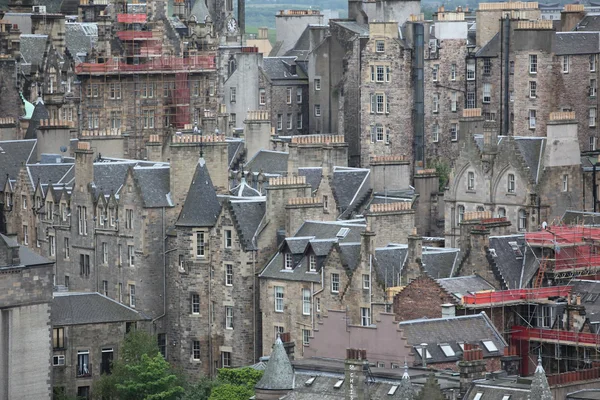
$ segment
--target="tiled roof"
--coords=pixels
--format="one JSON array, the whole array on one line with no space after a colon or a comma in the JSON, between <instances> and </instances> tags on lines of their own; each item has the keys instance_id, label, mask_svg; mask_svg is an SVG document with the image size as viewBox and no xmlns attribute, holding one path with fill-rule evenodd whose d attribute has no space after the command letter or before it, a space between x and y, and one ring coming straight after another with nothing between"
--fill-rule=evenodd
<instances>
[{"instance_id":1,"label":"tiled roof","mask_svg":"<svg viewBox=\"0 0 600 400\"><path fill-rule=\"evenodd\" d=\"M20 51L23 58L25 62L37 66L41 66L48 39L48 35L40 34L22 34L20 37Z\"/></svg>"},{"instance_id":2,"label":"tiled roof","mask_svg":"<svg viewBox=\"0 0 600 400\"><path fill-rule=\"evenodd\" d=\"M560 55L596 54L600 52L600 32L591 32L580 31L576 32L557 32L554 37L553 50L555 54Z\"/></svg>"},{"instance_id":3,"label":"tiled roof","mask_svg":"<svg viewBox=\"0 0 600 400\"><path fill-rule=\"evenodd\" d=\"M461 359L456 354L462 351L459 342L477 344L482 348L484 357L499 356L503 355L503 350L507 345L502 336L484 313L472 315L444 318L412 320L400 322L399 326L403 331L409 345L416 346L426 342L431 358L426 359L428 363L445 362L455 361ZM446 356L440 346L441 344L449 344L456 355ZM497 350L490 352L482 343L489 340L493 342ZM414 351L415 360L420 360L419 352Z\"/></svg>"},{"instance_id":4,"label":"tiled roof","mask_svg":"<svg viewBox=\"0 0 600 400\"><path fill-rule=\"evenodd\" d=\"M516 289L526 287L538 268L538 264L534 255L529 247L525 243L524 235L511 235L507 236L491 236L489 239L489 246L492 262L502 277L507 288L510 289Z\"/></svg>"},{"instance_id":5,"label":"tiled roof","mask_svg":"<svg viewBox=\"0 0 600 400\"><path fill-rule=\"evenodd\" d=\"M206 227L210 227L214 226L221 208L204 159L200 159L198 164L183 207L176 225L181 226Z\"/></svg>"},{"instance_id":6,"label":"tiled roof","mask_svg":"<svg viewBox=\"0 0 600 400\"><path fill-rule=\"evenodd\" d=\"M54 295L51 312L51 320L53 326L106 323L115 322L136 321L148 319L136 311L107 297L97 293L57 292Z\"/></svg>"},{"instance_id":7,"label":"tiled roof","mask_svg":"<svg viewBox=\"0 0 600 400\"><path fill-rule=\"evenodd\" d=\"M65 23L65 40L66 46L70 53L74 58L79 53L83 53L90 54L93 47L97 42L97 25L94 23Z\"/></svg>"}]
</instances>

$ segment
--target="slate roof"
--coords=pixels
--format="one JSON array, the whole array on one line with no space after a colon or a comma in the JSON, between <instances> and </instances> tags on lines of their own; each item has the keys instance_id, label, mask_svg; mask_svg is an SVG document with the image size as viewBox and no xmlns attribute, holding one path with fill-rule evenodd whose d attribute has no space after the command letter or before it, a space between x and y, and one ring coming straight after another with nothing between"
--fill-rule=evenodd
<instances>
[{"instance_id":1,"label":"slate roof","mask_svg":"<svg viewBox=\"0 0 600 400\"><path fill-rule=\"evenodd\" d=\"M571 55L594 54L600 52L600 32L591 32L580 31L576 32L556 32L553 43L553 51L558 55Z\"/></svg>"},{"instance_id":2,"label":"slate roof","mask_svg":"<svg viewBox=\"0 0 600 400\"><path fill-rule=\"evenodd\" d=\"M149 208L162 207L171 207L174 205L170 197L170 170L169 166L164 165L159 167L142 167L136 166L133 171L134 177L140 188L142 198L144 202L144 206Z\"/></svg>"},{"instance_id":3,"label":"slate roof","mask_svg":"<svg viewBox=\"0 0 600 400\"><path fill-rule=\"evenodd\" d=\"M200 158L183 207L176 224L178 226L208 227L212 227L216 222L221 206L219 202L207 168L204 159Z\"/></svg>"},{"instance_id":4,"label":"slate roof","mask_svg":"<svg viewBox=\"0 0 600 400\"><path fill-rule=\"evenodd\" d=\"M20 266L28 267L40 265L44 265L53 264L54 262L46 258L39 255L25 246L18 244L15 240L4 235L0 233L0 240L2 240L10 247L19 247L19 252ZM8 267L16 267L13 265L0 265L0 269Z\"/></svg>"},{"instance_id":5,"label":"slate roof","mask_svg":"<svg viewBox=\"0 0 600 400\"><path fill-rule=\"evenodd\" d=\"M256 389L269 390L290 390L295 388L295 377L294 370L287 355L286 351L280 338L278 337L274 345L263 375L259 382L255 386Z\"/></svg>"},{"instance_id":6,"label":"slate roof","mask_svg":"<svg viewBox=\"0 0 600 400\"><path fill-rule=\"evenodd\" d=\"M479 291L488 290L495 290L494 286L478 275L471 275L469 276L453 277L449 278L437 279L437 282L448 292L455 296L459 301L466 294L474 293Z\"/></svg>"},{"instance_id":7,"label":"slate roof","mask_svg":"<svg viewBox=\"0 0 600 400\"><path fill-rule=\"evenodd\" d=\"M474 400L477 395L481 394L480 398L484 400L488 399L493 400L503 400L504 397L508 395L510 400L530 400L531 378L525 378L514 376L508 376L504 377L495 377L487 379L474 380L472 385L468 390L463 400Z\"/></svg>"},{"instance_id":8,"label":"slate roof","mask_svg":"<svg viewBox=\"0 0 600 400\"><path fill-rule=\"evenodd\" d=\"M242 178L241 182L236 186L229 191L233 196L242 197L259 197L263 195L255 189L248 185L245 178Z\"/></svg>"},{"instance_id":9,"label":"slate roof","mask_svg":"<svg viewBox=\"0 0 600 400\"><path fill-rule=\"evenodd\" d=\"M312 191L316 191L321 183L322 177L322 167L308 167L306 168L298 168L298 176L306 176L306 183L310 184Z\"/></svg>"},{"instance_id":10,"label":"slate roof","mask_svg":"<svg viewBox=\"0 0 600 400\"><path fill-rule=\"evenodd\" d=\"M296 68L296 74L292 74L290 71L290 65L295 64L296 57L265 57L263 60L263 69L267 75L272 80L303 80L308 78L301 68Z\"/></svg>"},{"instance_id":11,"label":"slate roof","mask_svg":"<svg viewBox=\"0 0 600 400\"><path fill-rule=\"evenodd\" d=\"M149 318L143 316L138 312L99 293L56 292L55 292L52 304L51 313L51 321L53 326L77 325L146 320Z\"/></svg>"},{"instance_id":12,"label":"slate roof","mask_svg":"<svg viewBox=\"0 0 600 400\"><path fill-rule=\"evenodd\" d=\"M264 171L262 173L283 175L287 172L289 153L285 152L279 152L262 149L249 160L243 168L247 171L259 172Z\"/></svg>"},{"instance_id":13,"label":"slate roof","mask_svg":"<svg viewBox=\"0 0 600 400\"><path fill-rule=\"evenodd\" d=\"M2 171L2 176L0 176L3 183L7 174L12 179L16 179L18 175L20 168L31 161L30 159L34 151L36 144L36 140L18 140L16 141L0 141L0 171Z\"/></svg>"},{"instance_id":14,"label":"slate roof","mask_svg":"<svg viewBox=\"0 0 600 400\"><path fill-rule=\"evenodd\" d=\"M359 35L359 36L368 37L369 35L369 29L368 25L366 25L360 24L355 21L351 21L350 20L346 21L331 21L331 22L340 26Z\"/></svg>"},{"instance_id":15,"label":"slate roof","mask_svg":"<svg viewBox=\"0 0 600 400\"><path fill-rule=\"evenodd\" d=\"M600 15L596 14L591 14L585 16L577 25L574 30L577 31L591 31L595 32L600 31Z\"/></svg>"},{"instance_id":16,"label":"slate roof","mask_svg":"<svg viewBox=\"0 0 600 400\"><path fill-rule=\"evenodd\" d=\"M31 65L41 66L43 59L44 54L47 45L48 35L40 34L21 34L20 39L20 50L22 57L26 63L33 64Z\"/></svg>"},{"instance_id":17,"label":"slate roof","mask_svg":"<svg viewBox=\"0 0 600 400\"><path fill-rule=\"evenodd\" d=\"M198 23L202 23L206 20L205 19L209 14L209 12L204 0L196 0L191 10L190 15L192 16L196 16Z\"/></svg>"},{"instance_id":18,"label":"slate roof","mask_svg":"<svg viewBox=\"0 0 600 400\"><path fill-rule=\"evenodd\" d=\"M246 200L231 200L230 202L231 210L234 216L239 233L242 245L246 251L257 249L256 244L253 239L265 214L266 208L266 201L262 199L260 200L254 200L250 201Z\"/></svg>"},{"instance_id":19,"label":"slate roof","mask_svg":"<svg viewBox=\"0 0 600 400\"><path fill-rule=\"evenodd\" d=\"M524 235L509 235L507 236L491 236L489 239L489 246L491 257L489 257L494 264L504 281L504 283L508 289L516 289L526 287L535 274L538 268L538 263L534 254L530 248L525 243ZM512 244L516 243L518 251L514 250Z\"/></svg>"},{"instance_id":20,"label":"slate roof","mask_svg":"<svg viewBox=\"0 0 600 400\"><path fill-rule=\"evenodd\" d=\"M73 164L55 163L57 164L31 164L27 166L28 171L31 179L31 183L35 185L39 180L42 184L46 184L49 182L55 184L61 181L61 180L73 166Z\"/></svg>"},{"instance_id":21,"label":"slate roof","mask_svg":"<svg viewBox=\"0 0 600 400\"><path fill-rule=\"evenodd\" d=\"M361 243L343 243L339 246L341 253L341 260L343 265L347 267L350 271L354 271L358 267L360 263Z\"/></svg>"},{"instance_id":22,"label":"slate roof","mask_svg":"<svg viewBox=\"0 0 600 400\"><path fill-rule=\"evenodd\" d=\"M570 283L573 287L571 294L581 295L581 303L585 306L586 316L592 324L595 324L596 328L594 331L598 332L598 327L600 323L600 281L596 280L573 279Z\"/></svg>"},{"instance_id":23,"label":"slate roof","mask_svg":"<svg viewBox=\"0 0 600 400\"><path fill-rule=\"evenodd\" d=\"M230 168L234 166L232 164L236 159L236 158L240 151L242 151L244 147L244 142L241 140L227 140L228 148L228 161Z\"/></svg>"},{"instance_id":24,"label":"slate roof","mask_svg":"<svg viewBox=\"0 0 600 400\"><path fill-rule=\"evenodd\" d=\"M411 320L400 322L399 326L403 331L409 345L416 346L427 342L427 349L432 357L427 359L427 363L449 362L459 360L462 351L459 342L477 344L482 348L484 357L501 356L507 344L485 313L445 318ZM446 356L440 347L440 344L448 344L456 354L453 356ZM489 352L481 341L491 340L499 351ZM421 358L415 349L414 354L415 362L420 362Z\"/></svg>"},{"instance_id":25,"label":"slate roof","mask_svg":"<svg viewBox=\"0 0 600 400\"><path fill-rule=\"evenodd\" d=\"M370 170L366 169L350 168L335 167L332 182L332 190L338 207L343 213L348 211L348 214L356 210L360 202L366 200L364 198L371 188L370 183Z\"/></svg>"},{"instance_id":26,"label":"slate roof","mask_svg":"<svg viewBox=\"0 0 600 400\"><path fill-rule=\"evenodd\" d=\"M94 23L65 23L65 38L66 46L72 56L77 60L75 56L79 53L83 53L90 54L93 46L97 43L98 36L97 33L97 25Z\"/></svg>"},{"instance_id":27,"label":"slate roof","mask_svg":"<svg viewBox=\"0 0 600 400\"><path fill-rule=\"evenodd\" d=\"M479 58L492 57L497 57L499 56L501 44L500 39L500 33L496 33L493 38L489 41L477 52L475 56Z\"/></svg>"}]
</instances>

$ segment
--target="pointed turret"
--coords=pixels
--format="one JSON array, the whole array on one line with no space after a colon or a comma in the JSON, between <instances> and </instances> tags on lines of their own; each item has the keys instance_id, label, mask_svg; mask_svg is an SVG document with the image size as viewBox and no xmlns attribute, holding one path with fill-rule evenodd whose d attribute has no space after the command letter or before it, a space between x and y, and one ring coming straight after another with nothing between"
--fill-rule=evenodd
<instances>
[{"instance_id":1,"label":"pointed turret","mask_svg":"<svg viewBox=\"0 0 600 400\"><path fill-rule=\"evenodd\" d=\"M531 391L530 400L553 400L552 394L550 388L545 372L544 368L542 366L542 360L540 355L538 358L538 364L535 371L532 382L531 387Z\"/></svg>"},{"instance_id":2,"label":"pointed turret","mask_svg":"<svg viewBox=\"0 0 600 400\"><path fill-rule=\"evenodd\" d=\"M396 393L398 399L405 400L414 400L415 396L414 389L411 382L410 377L408 373L408 366L405 360L404 367L404 373L401 380L400 384Z\"/></svg>"},{"instance_id":3,"label":"pointed turret","mask_svg":"<svg viewBox=\"0 0 600 400\"><path fill-rule=\"evenodd\" d=\"M221 207L206 164L205 159L201 158L199 160L181 212L177 221L176 225L181 226L206 227L211 227L215 225Z\"/></svg>"},{"instance_id":4,"label":"pointed turret","mask_svg":"<svg viewBox=\"0 0 600 400\"><path fill-rule=\"evenodd\" d=\"M279 398L274 396L275 394L283 396L294 389L295 377L293 368L284 347L282 340L278 337L273 347L273 349L262 378L255 387L256 391L256 400Z\"/></svg>"}]
</instances>

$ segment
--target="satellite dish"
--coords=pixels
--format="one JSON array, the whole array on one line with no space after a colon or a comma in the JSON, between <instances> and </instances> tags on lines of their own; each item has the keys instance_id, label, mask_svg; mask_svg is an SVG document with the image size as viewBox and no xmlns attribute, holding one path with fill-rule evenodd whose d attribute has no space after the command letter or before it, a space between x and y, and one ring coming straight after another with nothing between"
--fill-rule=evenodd
<instances>
[{"instance_id":1,"label":"satellite dish","mask_svg":"<svg viewBox=\"0 0 600 400\"><path fill-rule=\"evenodd\" d=\"M61 146L60 149L61 152L65 153L67 151L67 147L65 146Z\"/></svg>"}]
</instances>

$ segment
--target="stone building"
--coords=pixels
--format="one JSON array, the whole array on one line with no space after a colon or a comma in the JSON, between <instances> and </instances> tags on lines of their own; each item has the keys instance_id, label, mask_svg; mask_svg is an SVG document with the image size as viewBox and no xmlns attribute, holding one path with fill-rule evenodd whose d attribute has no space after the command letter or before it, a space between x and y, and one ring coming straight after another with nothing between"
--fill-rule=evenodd
<instances>
[{"instance_id":1,"label":"stone building","mask_svg":"<svg viewBox=\"0 0 600 400\"><path fill-rule=\"evenodd\" d=\"M55 292L52 304L51 316L52 324L52 383L54 396L75 396L89 400L93 395L92 389L93 383L99 379L102 374L111 374L112 362L118 358L121 345L126 333L136 329L148 330L150 318L99 293Z\"/></svg>"},{"instance_id":2,"label":"stone building","mask_svg":"<svg viewBox=\"0 0 600 400\"><path fill-rule=\"evenodd\" d=\"M51 355L51 331L50 316L54 270L54 262L36 254L25 246L19 244L13 239L0 234L0 267L2 271L0 282L2 297L0 308L0 359L0 400L17 399L51 399L51 367L49 362Z\"/></svg>"},{"instance_id":3,"label":"stone building","mask_svg":"<svg viewBox=\"0 0 600 400\"><path fill-rule=\"evenodd\" d=\"M583 184L577 127L574 112L552 113L547 124L547 137L522 137L518 136L498 137L495 132L483 128L483 136L474 134L480 132L477 124L482 122L480 110L475 109L464 116L462 134L466 142L452 171L449 186L444 197L446 205L446 224L445 228L446 244L458 247L459 227L467 212L478 211L489 211L495 217L507 218L512 224L511 232L535 230L544 221L552 221L559 218L566 210L583 204Z\"/></svg>"}]
</instances>

